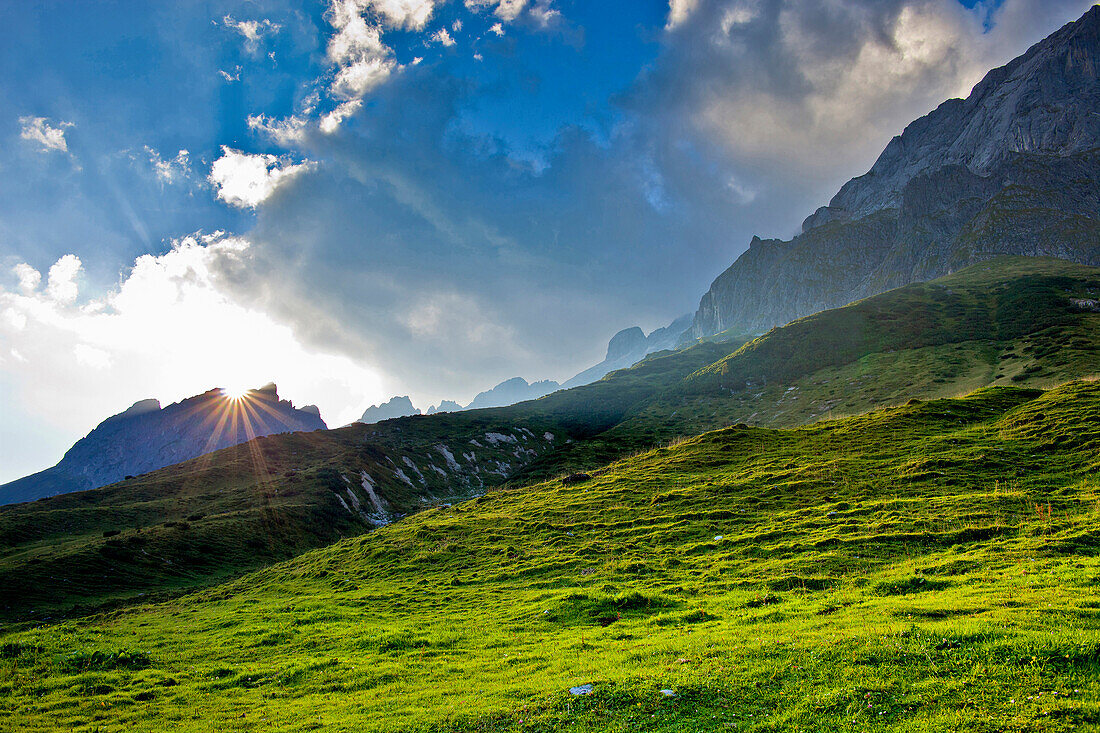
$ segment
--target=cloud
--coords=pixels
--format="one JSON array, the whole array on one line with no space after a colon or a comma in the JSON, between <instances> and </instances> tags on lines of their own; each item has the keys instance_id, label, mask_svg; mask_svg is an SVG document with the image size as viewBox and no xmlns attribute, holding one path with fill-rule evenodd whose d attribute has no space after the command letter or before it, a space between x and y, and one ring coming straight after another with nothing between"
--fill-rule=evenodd
<instances>
[{"instance_id":1,"label":"cloud","mask_svg":"<svg viewBox=\"0 0 1100 733\"><path fill-rule=\"evenodd\" d=\"M326 17L337 32L330 38L327 51L328 59L337 69L329 90L336 99L349 100L360 98L384 82L397 66L392 50L381 39L382 30L379 25L369 24L363 14L372 4L353 0L333 0Z\"/></svg>"},{"instance_id":2,"label":"cloud","mask_svg":"<svg viewBox=\"0 0 1100 733\"><path fill-rule=\"evenodd\" d=\"M305 138L305 129L309 122L307 117L299 115L294 115L281 119L272 118L262 114L257 115L250 115L247 119L247 124L250 129L266 136L283 147L293 147L301 143Z\"/></svg>"},{"instance_id":3,"label":"cloud","mask_svg":"<svg viewBox=\"0 0 1100 733\"><path fill-rule=\"evenodd\" d=\"M148 157L151 165L158 180L167 185L171 185L187 179L191 176L190 155L186 149L180 149L174 158L163 159L159 152L153 148L146 145L144 149Z\"/></svg>"},{"instance_id":4,"label":"cloud","mask_svg":"<svg viewBox=\"0 0 1100 733\"><path fill-rule=\"evenodd\" d=\"M19 263L12 269L18 279L20 290L26 293L33 292L38 286L41 280L41 273L26 263Z\"/></svg>"},{"instance_id":5,"label":"cloud","mask_svg":"<svg viewBox=\"0 0 1100 733\"><path fill-rule=\"evenodd\" d=\"M465 7L473 12L480 12L484 10L491 9L494 15L505 22L514 21L524 10L528 4L528 0L465 0Z\"/></svg>"},{"instance_id":6,"label":"cloud","mask_svg":"<svg viewBox=\"0 0 1100 733\"><path fill-rule=\"evenodd\" d=\"M73 278L81 260L69 253L50 268L49 283L41 290L33 268L24 264L17 267L18 287L12 292L0 286L0 372L16 399L9 406L55 426L70 443L93 425L141 398L156 397L167 403L225 384L260 385L274 379L282 395L302 404L317 403L331 426L355 420L364 407L387 396L377 370L333 352L308 347L287 327L239 296L230 283L253 266L249 241L217 233L193 235L174 240L166 254L140 256L115 290L89 300L80 298Z\"/></svg>"},{"instance_id":7,"label":"cloud","mask_svg":"<svg viewBox=\"0 0 1100 733\"><path fill-rule=\"evenodd\" d=\"M431 41L442 45L445 47L451 47L455 45L455 41L446 28L441 28L431 35Z\"/></svg>"},{"instance_id":8,"label":"cloud","mask_svg":"<svg viewBox=\"0 0 1100 733\"><path fill-rule=\"evenodd\" d=\"M330 112L322 116L319 123L319 127L320 131L326 134L331 134L337 130L344 120L356 113L362 106L362 99L354 99L343 103Z\"/></svg>"},{"instance_id":9,"label":"cloud","mask_svg":"<svg viewBox=\"0 0 1100 733\"><path fill-rule=\"evenodd\" d=\"M995 60L1006 60L1074 14L1066 2L1056 11L1033 0L1006 0L987 32L983 12L966 10L953 0L838 0L825 4L698 0L661 34L662 51L630 88L616 98L618 119L596 135L581 127L565 127L547 147L526 151L465 125L465 111L478 105L483 89L451 74L448 58L407 65L370 91L369 116L358 96L341 103L357 106L313 113L320 123L295 127L297 150L326 164L262 207L250 239L256 267L233 281L252 300L319 346L369 360L386 374L402 374L401 389L420 401L467 398L494 381L512 376L564 378L599 360L606 338L623 326L657 327L692 309L710 280L738 256L754 233L787 235L847 178L865 171L892 134L950 94L964 92ZM469 1L473 12L525 15L538 6ZM335 64L359 52L339 52L334 38L329 50Z\"/></svg>"},{"instance_id":10,"label":"cloud","mask_svg":"<svg viewBox=\"0 0 1100 733\"><path fill-rule=\"evenodd\" d=\"M229 204L242 208L254 208L267 199L281 186L313 168L314 164L308 161L297 164L291 164L287 158L266 154L249 154L222 145L222 155L212 165L208 179L216 188L218 198Z\"/></svg>"},{"instance_id":11,"label":"cloud","mask_svg":"<svg viewBox=\"0 0 1100 733\"><path fill-rule=\"evenodd\" d=\"M432 16L436 4L435 0L360 0L356 3L360 8L359 12L373 11L381 20L386 27L408 30L421 30Z\"/></svg>"},{"instance_id":12,"label":"cloud","mask_svg":"<svg viewBox=\"0 0 1100 733\"><path fill-rule=\"evenodd\" d=\"M21 128L20 137L25 140L39 144L41 152L48 152L52 151L68 153L68 146L65 136L65 129L73 127L73 123L61 121L56 127L50 124L47 118L41 117L25 116L19 118Z\"/></svg>"},{"instance_id":13,"label":"cloud","mask_svg":"<svg viewBox=\"0 0 1100 733\"><path fill-rule=\"evenodd\" d=\"M49 268L46 290L47 296L58 304L68 304L75 301L78 293L78 287L76 279L82 267L80 259L74 255L68 254L60 258Z\"/></svg>"},{"instance_id":14,"label":"cloud","mask_svg":"<svg viewBox=\"0 0 1100 733\"><path fill-rule=\"evenodd\" d=\"M827 3L804 3L791 0L670 0L665 50L633 100L643 107L654 110L659 99L664 109L656 115L666 127L716 144L742 177L772 176L771 186L800 175L806 181L798 186L823 198L848 177L864 172L893 135L948 97L963 96L991 67L1002 64L1092 4L1081 0L1007 0L998 6L983 3L970 10L954 0L837 0Z\"/></svg>"},{"instance_id":15,"label":"cloud","mask_svg":"<svg viewBox=\"0 0 1100 733\"><path fill-rule=\"evenodd\" d=\"M244 50L250 55L254 56L258 55L265 38L280 32L281 26L267 19L242 21L235 21L228 13L223 19L224 26L240 34L244 39Z\"/></svg>"},{"instance_id":16,"label":"cloud","mask_svg":"<svg viewBox=\"0 0 1100 733\"><path fill-rule=\"evenodd\" d=\"M699 5L699 0L670 0L669 5L670 5L666 28L671 29L684 24Z\"/></svg>"}]
</instances>

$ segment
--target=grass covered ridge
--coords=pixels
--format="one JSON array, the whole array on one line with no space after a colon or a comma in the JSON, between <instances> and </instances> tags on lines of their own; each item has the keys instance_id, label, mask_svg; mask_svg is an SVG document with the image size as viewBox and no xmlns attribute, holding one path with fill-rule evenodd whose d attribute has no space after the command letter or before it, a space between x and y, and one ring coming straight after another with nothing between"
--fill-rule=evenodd
<instances>
[{"instance_id":1,"label":"grass covered ridge","mask_svg":"<svg viewBox=\"0 0 1100 733\"><path fill-rule=\"evenodd\" d=\"M1007 387L984 389L962 399L921 402L790 430L735 426L625 459L581 484L544 483L495 491L477 500L429 511L185 598L73 621L7 627L0 634L0 721L17 730L402 730L417 731L850 730L1065 731L1100 726L1100 483L1100 384L1079 381L1047 392ZM568 687L592 683L593 695L574 698Z\"/></svg>"},{"instance_id":2,"label":"grass covered ridge","mask_svg":"<svg viewBox=\"0 0 1100 733\"><path fill-rule=\"evenodd\" d=\"M1100 313L1074 304L1100 299L1099 269L1051 259L998 258L933 282L909 286L788 324L742 346L744 337L659 353L597 382L510 407L405 418L323 432L270 436L108 487L0 509L0 617L15 619L82 613L162 592L176 593L223 580L369 530L376 522L471 497L499 484L525 485L576 471L594 471L612 461L682 436L740 423L773 427L794 426L907 401L954 396L990 385L1045 387L1097 373L1100 365ZM368 475L375 498L363 483Z\"/></svg>"}]
</instances>

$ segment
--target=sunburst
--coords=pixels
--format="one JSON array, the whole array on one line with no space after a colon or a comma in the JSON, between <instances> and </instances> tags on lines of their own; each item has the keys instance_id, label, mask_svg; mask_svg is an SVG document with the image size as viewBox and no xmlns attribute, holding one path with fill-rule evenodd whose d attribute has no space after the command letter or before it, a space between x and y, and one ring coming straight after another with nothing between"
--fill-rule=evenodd
<instances>
[{"instance_id":1,"label":"sunburst","mask_svg":"<svg viewBox=\"0 0 1100 733\"><path fill-rule=\"evenodd\" d=\"M234 401L240 401L245 399L251 390L249 388L241 386L233 386L231 387L222 387L221 390L222 395L228 399Z\"/></svg>"}]
</instances>

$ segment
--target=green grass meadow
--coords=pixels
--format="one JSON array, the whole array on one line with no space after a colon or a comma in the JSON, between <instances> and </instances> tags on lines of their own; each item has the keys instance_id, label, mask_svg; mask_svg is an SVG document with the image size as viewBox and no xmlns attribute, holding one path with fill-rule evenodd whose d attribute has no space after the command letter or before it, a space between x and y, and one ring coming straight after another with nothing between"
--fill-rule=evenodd
<instances>
[{"instance_id":1,"label":"green grass meadow","mask_svg":"<svg viewBox=\"0 0 1100 733\"><path fill-rule=\"evenodd\" d=\"M1100 384L1080 380L1049 390L991 387L959 399L924 401L791 429L734 426L626 457L574 485L557 480L497 489L478 499L427 511L191 595L80 618L8 623L0 632L0 728L15 731L301 731L1068 731L1100 728ZM593 694L574 696L568 689L588 683Z\"/></svg>"}]
</instances>

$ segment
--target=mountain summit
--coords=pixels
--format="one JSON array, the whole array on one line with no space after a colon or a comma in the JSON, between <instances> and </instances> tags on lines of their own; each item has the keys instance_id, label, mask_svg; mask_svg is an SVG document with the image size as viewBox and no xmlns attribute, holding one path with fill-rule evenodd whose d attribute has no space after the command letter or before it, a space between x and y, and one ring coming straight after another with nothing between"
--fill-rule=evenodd
<instances>
[{"instance_id":1,"label":"mountain summit","mask_svg":"<svg viewBox=\"0 0 1100 733\"><path fill-rule=\"evenodd\" d=\"M316 407L295 408L290 401L280 399L275 384L269 384L233 397L218 388L164 407L155 399L141 400L123 412L108 418L70 448L58 464L48 469L0 486L0 504L16 503L70 492L96 488L259 437L279 433L327 429Z\"/></svg>"},{"instance_id":2,"label":"mountain summit","mask_svg":"<svg viewBox=\"0 0 1100 733\"><path fill-rule=\"evenodd\" d=\"M869 172L846 183L829 204L806 219L802 233L789 241L755 239L737 261L716 279L702 299L691 327L697 338L731 329L753 333L912 282L932 279L997 255L1055 256L1089 264L1100 263L1100 17L1100 7L1093 7L1078 21L1070 23L1005 66L989 72L966 100L952 99L909 126L890 142Z\"/></svg>"}]
</instances>

